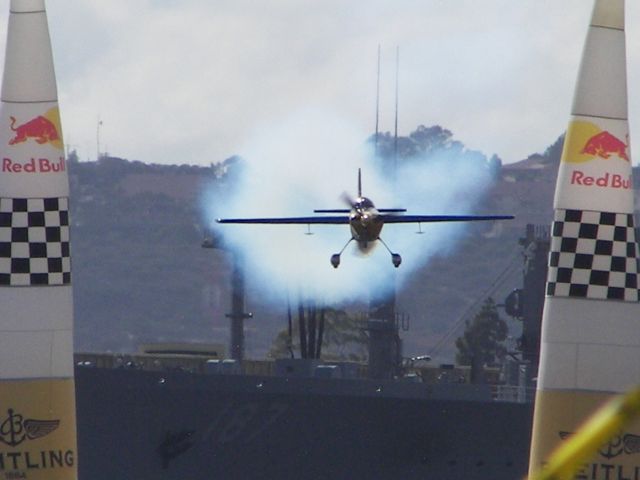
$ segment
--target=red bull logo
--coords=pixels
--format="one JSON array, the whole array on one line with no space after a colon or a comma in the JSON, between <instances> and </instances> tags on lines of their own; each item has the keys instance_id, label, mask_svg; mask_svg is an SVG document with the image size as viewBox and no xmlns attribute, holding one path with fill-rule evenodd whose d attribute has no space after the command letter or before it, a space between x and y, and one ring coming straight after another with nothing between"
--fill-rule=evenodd
<instances>
[{"instance_id":1,"label":"red bull logo","mask_svg":"<svg viewBox=\"0 0 640 480\"><path fill-rule=\"evenodd\" d=\"M584 121L574 121L569 125L562 157L562 162L577 163L584 163L599 159L604 160L612 160L616 158L629 162L628 144L623 141L617 136L593 123Z\"/></svg>"},{"instance_id":2,"label":"red bull logo","mask_svg":"<svg viewBox=\"0 0 640 480\"><path fill-rule=\"evenodd\" d=\"M42 144L55 141L60 139L55 125L43 116L39 116L15 128L16 118L11 116L11 123L10 127L12 131L16 132L16 135L9 141L9 145L13 145L25 142L32 137L38 144Z\"/></svg>"},{"instance_id":3,"label":"red bull logo","mask_svg":"<svg viewBox=\"0 0 640 480\"><path fill-rule=\"evenodd\" d=\"M55 161L45 158L32 158L25 162L21 163L5 157L2 160L0 171L8 173L56 173L66 171L65 159L62 157Z\"/></svg>"},{"instance_id":4,"label":"red bull logo","mask_svg":"<svg viewBox=\"0 0 640 480\"><path fill-rule=\"evenodd\" d=\"M587 175L583 172L579 170L574 170L571 175L570 183L573 185L601 187L607 187L615 189L622 189L629 190L634 186L630 175L626 178L618 174L605 173L604 175L596 177L596 176Z\"/></svg>"},{"instance_id":5,"label":"red bull logo","mask_svg":"<svg viewBox=\"0 0 640 480\"><path fill-rule=\"evenodd\" d=\"M605 159L609 159L613 154L629 162L627 151L628 145L624 143L619 139L607 131L603 131L589 139L580 153L596 156Z\"/></svg>"},{"instance_id":6,"label":"red bull logo","mask_svg":"<svg viewBox=\"0 0 640 480\"><path fill-rule=\"evenodd\" d=\"M14 116L10 116L10 129L14 132L14 136L9 140L9 145L13 146L19 144L32 140L41 145L48 144L62 150L62 142L58 107L54 107L46 112L44 115L40 115L16 126L17 120Z\"/></svg>"}]
</instances>

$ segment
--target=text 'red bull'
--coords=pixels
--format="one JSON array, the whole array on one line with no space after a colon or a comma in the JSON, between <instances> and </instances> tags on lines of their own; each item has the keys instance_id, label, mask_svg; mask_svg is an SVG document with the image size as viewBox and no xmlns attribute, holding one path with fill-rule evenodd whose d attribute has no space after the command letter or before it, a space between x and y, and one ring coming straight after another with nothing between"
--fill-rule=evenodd
<instances>
[{"instance_id":1,"label":"text 'red bull'","mask_svg":"<svg viewBox=\"0 0 640 480\"><path fill-rule=\"evenodd\" d=\"M66 171L65 158L60 156L56 162L45 158L32 158L25 163L16 162L9 158L6 157L2 159L2 167L0 171L10 173L57 173Z\"/></svg>"},{"instance_id":2,"label":"text 'red bull'","mask_svg":"<svg viewBox=\"0 0 640 480\"><path fill-rule=\"evenodd\" d=\"M582 171L576 170L572 172L570 184L574 185L587 186L605 187L617 189L629 189L633 187L631 174L625 179L622 175L606 173L603 176L597 177L586 175Z\"/></svg>"},{"instance_id":3,"label":"text 'red bull'","mask_svg":"<svg viewBox=\"0 0 640 480\"><path fill-rule=\"evenodd\" d=\"M580 153L590 155L596 156L603 159L608 159L611 155L615 155L622 159L629 161L629 157L627 153L628 145L607 131L602 131L588 140Z\"/></svg>"},{"instance_id":4,"label":"text 'red bull'","mask_svg":"<svg viewBox=\"0 0 640 480\"><path fill-rule=\"evenodd\" d=\"M48 119L43 116L38 116L31 120L16 127L15 128L16 118L12 116L10 118L11 122L10 127L16 134L13 138L9 140L9 145L13 145L25 142L30 138L34 139L39 144L49 143L60 140L60 136L55 125Z\"/></svg>"}]
</instances>

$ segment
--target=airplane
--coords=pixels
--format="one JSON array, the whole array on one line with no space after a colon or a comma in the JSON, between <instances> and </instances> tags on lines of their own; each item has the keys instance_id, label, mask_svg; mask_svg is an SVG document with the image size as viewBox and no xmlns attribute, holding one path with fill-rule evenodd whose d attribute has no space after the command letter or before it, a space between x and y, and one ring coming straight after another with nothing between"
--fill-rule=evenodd
<instances>
[{"instance_id":1,"label":"airplane","mask_svg":"<svg viewBox=\"0 0 640 480\"><path fill-rule=\"evenodd\" d=\"M402 261L400 254L392 252L379 235L385 223L419 223L446 222L459 222L501 220L514 219L512 215L492 215L484 216L462 215L403 215L407 210L403 208L376 208L373 202L362 194L361 169L358 169L358 195L356 199L352 199L345 194L342 198L350 204L350 209L315 209L314 214L341 214L339 215L322 215L303 217L259 218L218 218L216 223L228 224L349 224L351 232L351 237L344 246L339 253L333 254L330 259L331 265L336 269L340 264L341 255L352 241L356 241L358 247L361 252L367 253L377 240L382 244L390 254L394 267L399 267Z\"/></svg>"}]
</instances>

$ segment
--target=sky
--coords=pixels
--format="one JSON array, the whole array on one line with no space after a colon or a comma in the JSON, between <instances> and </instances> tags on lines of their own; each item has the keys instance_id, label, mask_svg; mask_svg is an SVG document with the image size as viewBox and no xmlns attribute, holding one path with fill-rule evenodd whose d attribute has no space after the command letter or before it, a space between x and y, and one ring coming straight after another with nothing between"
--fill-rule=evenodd
<instances>
[{"instance_id":1,"label":"sky","mask_svg":"<svg viewBox=\"0 0 640 480\"><path fill-rule=\"evenodd\" d=\"M331 118L338 118L354 132L353 142L362 142L375 130L377 48L381 45L380 131L394 131L396 46L400 48L399 75L399 134L406 135L420 125L444 125L469 148L500 156L505 163L521 160L553 143L567 126L575 80L593 2L586 0L323 0L278 0L258 2L241 0L47 0L47 8L57 74L62 121L67 148L77 151L81 160L95 160L99 152L147 163L208 165L252 150L256 139L296 118L310 129L323 129ZM640 43L628 41L631 139L640 138L640 100L633 101L640 79ZM627 39L640 36L640 4L627 1ZM9 1L3 0L0 25L6 25ZM327 112L326 119L312 114L307 121L302 112L320 110ZM4 55L4 34L0 34L0 52Z\"/></svg>"}]
</instances>

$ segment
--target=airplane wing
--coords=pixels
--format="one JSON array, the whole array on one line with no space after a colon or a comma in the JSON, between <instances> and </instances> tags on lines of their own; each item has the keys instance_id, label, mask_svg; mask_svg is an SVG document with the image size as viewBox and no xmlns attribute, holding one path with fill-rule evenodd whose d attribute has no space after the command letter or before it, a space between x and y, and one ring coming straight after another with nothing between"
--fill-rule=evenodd
<instances>
[{"instance_id":1,"label":"airplane wing","mask_svg":"<svg viewBox=\"0 0 640 480\"><path fill-rule=\"evenodd\" d=\"M351 212L351 209L315 209L313 213L343 213L347 214ZM408 210L404 208L380 208L376 210L380 213L402 213Z\"/></svg>"},{"instance_id":2,"label":"airplane wing","mask_svg":"<svg viewBox=\"0 0 640 480\"><path fill-rule=\"evenodd\" d=\"M224 219L217 219L217 223L246 224L349 224L349 216L344 215L342 216L323 216L301 217L264 218L246 218Z\"/></svg>"},{"instance_id":3,"label":"airplane wing","mask_svg":"<svg viewBox=\"0 0 640 480\"><path fill-rule=\"evenodd\" d=\"M465 215L381 215L380 218L386 223L421 223L444 222L464 222L475 221L502 220L513 219L515 216L507 215L491 215L487 216Z\"/></svg>"}]
</instances>

